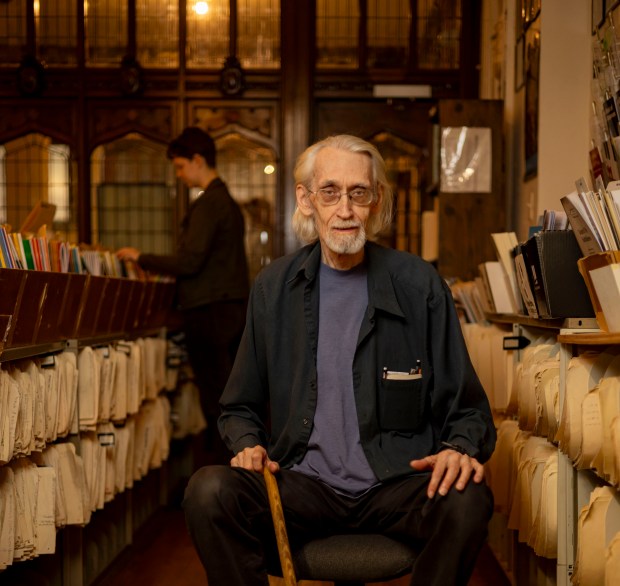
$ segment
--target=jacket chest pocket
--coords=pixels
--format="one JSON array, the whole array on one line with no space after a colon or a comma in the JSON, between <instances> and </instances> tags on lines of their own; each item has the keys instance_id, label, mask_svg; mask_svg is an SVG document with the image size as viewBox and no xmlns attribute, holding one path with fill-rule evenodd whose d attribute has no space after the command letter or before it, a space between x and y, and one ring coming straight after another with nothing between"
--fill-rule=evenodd
<instances>
[{"instance_id":1,"label":"jacket chest pocket","mask_svg":"<svg viewBox=\"0 0 620 586\"><path fill-rule=\"evenodd\" d=\"M424 384L422 379L412 380L396 380L382 379L381 384L379 402L380 426L383 430L406 431L416 431L424 422L425 400Z\"/></svg>"}]
</instances>

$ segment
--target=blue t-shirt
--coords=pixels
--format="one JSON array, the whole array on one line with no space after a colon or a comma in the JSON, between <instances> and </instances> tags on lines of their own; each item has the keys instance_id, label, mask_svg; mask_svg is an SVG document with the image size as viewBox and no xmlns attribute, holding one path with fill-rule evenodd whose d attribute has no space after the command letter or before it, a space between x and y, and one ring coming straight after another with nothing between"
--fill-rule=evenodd
<instances>
[{"instance_id":1,"label":"blue t-shirt","mask_svg":"<svg viewBox=\"0 0 620 586\"><path fill-rule=\"evenodd\" d=\"M309 440L307 451L302 461L291 468L318 479L340 492L354 496L359 495L378 482L361 447L352 376L352 366L361 324L368 305L367 272L363 264L346 271L335 270L322 263L320 272L319 329L317 359L318 397L313 427Z\"/></svg>"}]
</instances>

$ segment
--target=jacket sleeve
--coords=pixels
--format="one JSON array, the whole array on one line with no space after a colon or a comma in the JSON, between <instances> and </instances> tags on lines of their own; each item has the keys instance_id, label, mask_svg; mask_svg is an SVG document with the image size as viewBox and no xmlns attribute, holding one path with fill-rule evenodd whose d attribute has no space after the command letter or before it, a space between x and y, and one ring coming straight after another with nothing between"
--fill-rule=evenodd
<instances>
[{"instance_id":1,"label":"jacket sleeve","mask_svg":"<svg viewBox=\"0 0 620 586\"><path fill-rule=\"evenodd\" d=\"M268 440L265 422L269 398L265 350L263 340L262 324L265 323L264 296L259 277L254 286L249 300L245 327L232 371L220 400L221 414L218 420L218 429L228 447L236 454L245 448L260 445L267 447Z\"/></svg>"},{"instance_id":2,"label":"jacket sleeve","mask_svg":"<svg viewBox=\"0 0 620 586\"><path fill-rule=\"evenodd\" d=\"M439 440L447 442L461 447L471 456L483 463L489 459L495 447L496 433L489 401L470 360L450 290L442 280L442 291L435 295L430 302L430 314L429 333L432 356L433 382L432 410L435 426L439 432Z\"/></svg>"}]
</instances>

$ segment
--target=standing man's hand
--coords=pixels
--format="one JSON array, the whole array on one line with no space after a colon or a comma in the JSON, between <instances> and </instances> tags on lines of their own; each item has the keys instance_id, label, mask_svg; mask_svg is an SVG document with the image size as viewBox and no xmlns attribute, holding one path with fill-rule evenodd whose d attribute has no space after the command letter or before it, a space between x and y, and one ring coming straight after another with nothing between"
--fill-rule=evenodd
<instances>
[{"instance_id":1,"label":"standing man's hand","mask_svg":"<svg viewBox=\"0 0 620 586\"><path fill-rule=\"evenodd\" d=\"M124 247L116 250L116 256L121 260L127 260L137 262L141 252L137 249L132 247Z\"/></svg>"},{"instance_id":2,"label":"standing man's hand","mask_svg":"<svg viewBox=\"0 0 620 586\"><path fill-rule=\"evenodd\" d=\"M445 496L456 480L456 489L462 492L472 477L474 482L481 483L484 478L484 466L474 458L451 449L446 449L436 454L417 460L412 460L409 465L415 470L420 472L427 471L432 471L427 492L428 498L433 498L437 491L441 496Z\"/></svg>"},{"instance_id":3,"label":"standing man's hand","mask_svg":"<svg viewBox=\"0 0 620 586\"><path fill-rule=\"evenodd\" d=\"M272 461L268 458L267 452L263 446L257 445L257 446L245 448L243 451L239 452L231 459L230 464L233 467L240 467L250 471L262 473L265 464L273 474L279 470L279 463Z\"/></svg>"}]
</instances>

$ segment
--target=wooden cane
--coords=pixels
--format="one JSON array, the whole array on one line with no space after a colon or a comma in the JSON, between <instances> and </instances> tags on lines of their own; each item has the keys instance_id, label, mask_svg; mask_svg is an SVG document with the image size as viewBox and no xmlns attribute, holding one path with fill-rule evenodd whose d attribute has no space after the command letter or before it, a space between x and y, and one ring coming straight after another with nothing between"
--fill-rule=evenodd
<instances>
[{"instance_id":1,"label":"wooden cane","mask_svg":"<svg viewBox=\"0 0 620 586\"><path fill-rule=\"evenodd\" d=\"M285 586L297 586L297 582L287 533L283 510L278 487L276 479L267 466L264 466L264 477L273 521L281 567Z\"/></svg>"}]
</instances>

